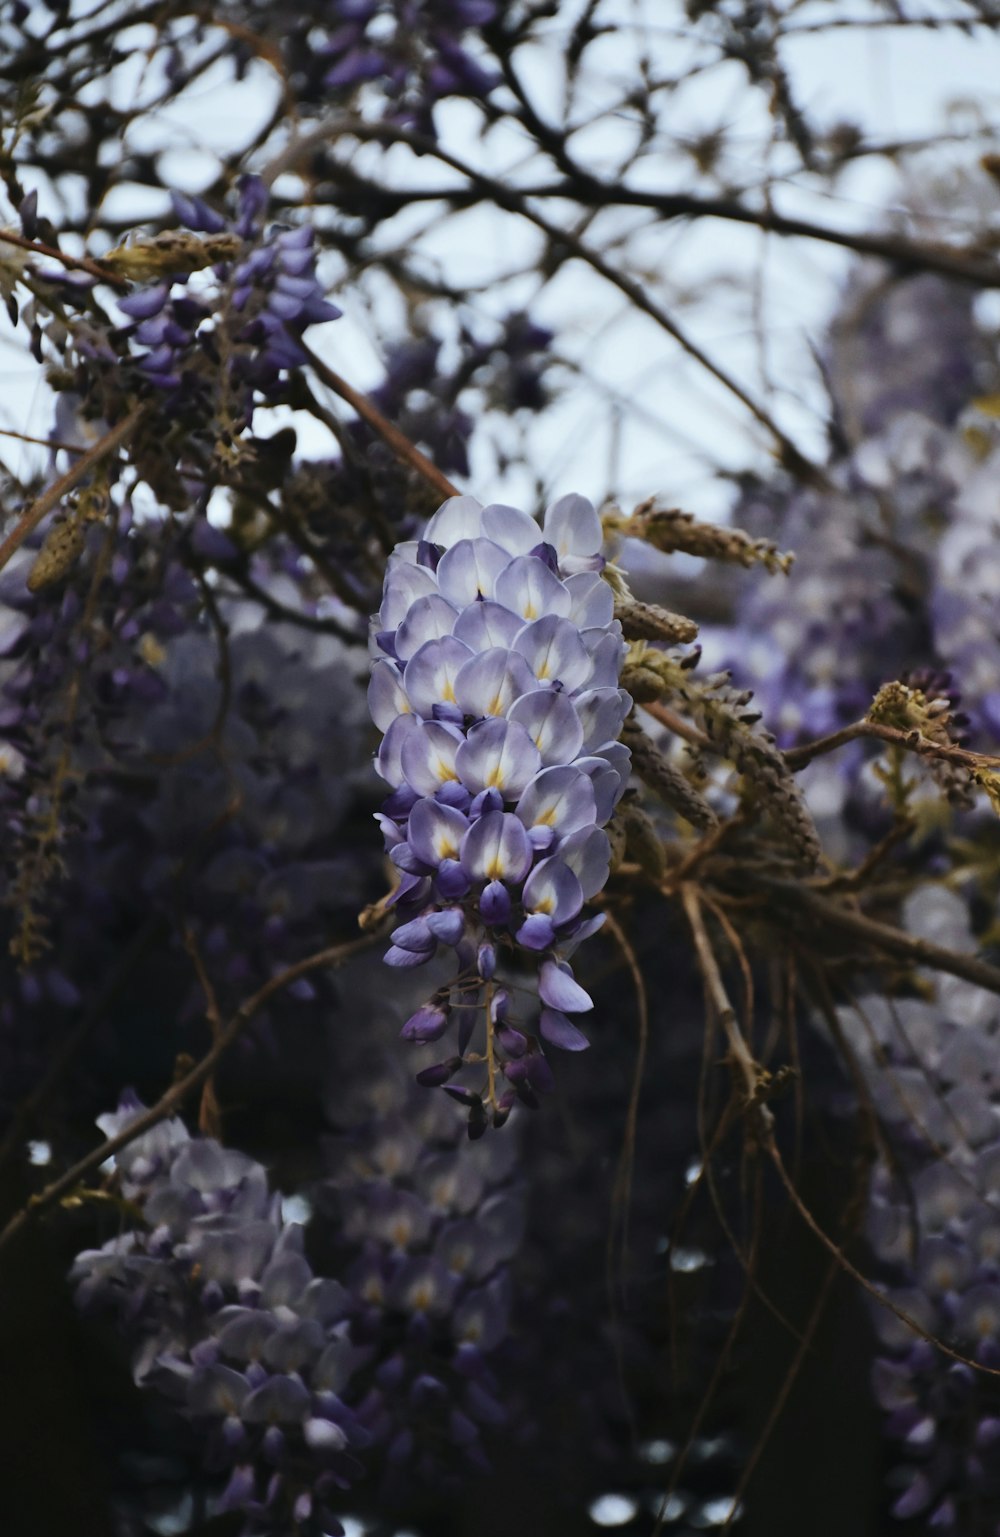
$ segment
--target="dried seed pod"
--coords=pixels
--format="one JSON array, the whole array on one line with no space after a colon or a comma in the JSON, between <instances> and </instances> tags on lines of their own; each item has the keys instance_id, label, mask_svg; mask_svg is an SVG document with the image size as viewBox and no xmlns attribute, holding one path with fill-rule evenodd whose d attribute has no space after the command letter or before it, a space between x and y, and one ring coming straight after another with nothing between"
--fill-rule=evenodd
<instances>
[{"instance_id":1,"label":"dried seed pod","mask_svg":"<svg viewBox=\"0 0 1000 1537\"><path fill-rule=\"evenodd\" d=\"M657 883L662 881L666 872L666 858L662 839L651 817L636 801L630 801L623 808L623 819L626 835L626 851L630 859L634 860L651 880Z\"/></svg>"},{"instance_id":2,"label":"dried seed pod","mask_svg":"<svg viewBox=\"0 0 1000 1537\"><path fill-rule=\"evenodd\" d=\"M632 751L632 765L635 772L665 803L699 830L708 831L718 825L718 817L708 802L676 766L670 762L634 720L628 720L621 738Z\"/></svg>"},{"instance_id":3,"label":"dried seed pod","mask_svg":"<svg viewBox=\"0 0 1000 1537\"><path fill-rule=\"evenodd\" d=\"M201 236L185 231L166 231L152 237L121 244L105 254L101 264L116 275L131 281L143 282L174 274L189 274L221 262L233 260L239 253L242 244L236 235L229 233Z\"/></svg>"},{"instance_id":4,"label":"dried seed pod","mask_svg":"<svg viewBox=\"0 0 1000 1537\"><path fill-rule=\"evenodd\" d=\"M610 868L612 872L616 871L625 859L627 830L619 808L605 830L610 844Z\"/></svg>"},{"instance_id":5,"label":"dried seed pod","mask_svg":"<svg viewBox=\"0 0 1000 1537\"><path fill-rule=\"evenodd\" d=\"M84 519L75 511L71 516L55 523L48 533L28 573L26 584L30 592L38 592L63 580L71 573L83 551L85 542Z\"/></svg>"},{"instance_id":6,"label":"dried seed pod","mask_svg":"<svg viewBox=\"0 0 1000 1537\"><path fill-rule=\"evenodd\" d=\"M704 558L722 560L749 568L755 565L763 565L768 572L787 574L794 560L794 554L780 552L772 541L753 537L740 529L699 522L691 515L680 510L657 508L654 499L649 499L638 506L622 531L643 540L664 553L681 552Z\"/></svg>"},{"instance_id":7,"label":"dried seed pod","mask_svg":"<svg viewBox=\"0 0 1000 1537\"><path fill-rule=\"evenodd\" d=\"M670 644L691 643L698 637L698 627L695 622L681 615L676 615L653 604L631 600L615 603L615 617L621 624L626 639L660 641Z\"/></svg>"}]
</instances>

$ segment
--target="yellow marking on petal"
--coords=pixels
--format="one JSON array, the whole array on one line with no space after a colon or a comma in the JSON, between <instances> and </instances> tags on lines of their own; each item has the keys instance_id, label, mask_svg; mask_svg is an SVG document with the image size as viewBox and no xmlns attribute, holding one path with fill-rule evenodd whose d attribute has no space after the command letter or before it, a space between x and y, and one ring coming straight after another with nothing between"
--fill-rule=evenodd
<instances>
[{"instance_id":1,"label":"yellow marking on petal","mask_svg":"<svg viewBox=\"0 0 1000 1537\"><path fill-rule=\"evenodd\" d=\"M443 759L438 758L435 765L438 776L442 781L457 781L458 776L452 767L446 763Z\"/></svg>"},{"instance_id":2,"label":"yellow marking on petal","mask_svg":"<svg viewBox=\"0 0 1000 1537\"><path fill-rule=\"evenodd\" d=\"M495 716L501 716L503 712L503 706L501 696L499 692L488 705L486 713Z\"/></svg>"},{"instance_id":3,"label":"yellow marking on petal","mask_svg":"<svg viewBox=\"0 0 1000 1537\"><path fill-rule=\"evenodd\" d=\"M446 678L442 692L442 698L444 702L456 703L452 680Z\"/></svg>"},{"instance_id":4,"label":"yellow marking on petal","mask_svg":"<svg viewBox=\"0 0 1000 1537\"><path fill-rule=\"evenodd\" d=\"M503 789L504 785L502 767L498 761L490 771L485 780L485 788L492 788Z\"/></svg>"},{"instance_id":5,"label":"yellow marking on petal","mask_svg":"<svg viewBox=\"0 0 1000 1537\"><path fill-rule=\"evenodd\" d=\"M458 858L458 848L456 843L446 836L439 839L437 845L437 851L439 859L443 859L447 858L454 859Z\"/></svg>"},{"instance_id":6,"label":"yellow marking on petal","mask_svg":"<svg viewBox=\"0 0 1000 1537\"><path fill-rule=\"evenodd\" d=\"M538 613L534 604L530 602L524 607L523 616L526 620L533 620L538 617Z\"/></svg>"},{"instance_id":7,"label":"yellow marking on petal","mask_svg":"<svg viewBox=\"0 0 1000 1537\"><path fill-rule=\"evenodd\" d=\"M549 660L547 657L537 672L536 675L539 680L547 680L550 674L549 665Z\"/></svg>"},{"instance_id":8,"label":"yellow marking on petal","mask_svg":"<svg viewBox=\"0 0 1000 1537\"><path fill-rule=\"evenodd\" d=\"M536 902L534 910L539 913L547 914L551 914L554 909L554 900L550 897L546 897Z\"/></svg>"},{"instance_id":9,"label":"yellow marking on petal","mask_svg":"<svg viewBox=\"0 0 1000 1537\"><path fill-rule=\"evenodd\" d=\"M498 853L487 867L487 875L490 880L499 880L504 873L502 857Z\"/></svg>"},{"instance_id":10,"label":"yellow marking on petal","mask_svg":"<svg viewBox=\"0 0 1000 1537\"><path fill-rule=\"evenodd\" d=\"M555 806L551 806L546 811L536 818L536 825L547 826L554 826L556 821L557 810Z\"/></svg>"}]
</instances>

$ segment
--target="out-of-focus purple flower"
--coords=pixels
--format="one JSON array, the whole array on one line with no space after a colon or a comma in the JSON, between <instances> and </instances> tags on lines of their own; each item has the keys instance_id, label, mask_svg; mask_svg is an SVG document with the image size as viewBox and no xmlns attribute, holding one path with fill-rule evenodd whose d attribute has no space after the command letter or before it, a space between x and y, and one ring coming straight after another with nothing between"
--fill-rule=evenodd
<instances>
[{"instance_id":1,"label":"out-of-focus purple flower","mask_svg":"<svg viewBox=\"0 0 1000 1537\"><path fill-rule=\"evenodd\" d=\"M350 1296L338 1282L315 1276L302 1250L302 1228L281 1218L281 1197L270 1193L264 1167L245 1155L206 1138L191 1138L180 1120L170 1120L145 1133L115 1158L124 1196L141 1207L146 1226L79 1255L72 1270L78 1305L85 1311L112 1311L133 1347L136 1381L164 1396L203 1433L207 1462L216 1478L228 1478L222 1507L244 1512L248 1532L278 1534L289 1530L295 1513L295 1530L318 1535L340 1529L325 1501L361 1473L357 1454L372 1438L344 1397L363 1354L352 1344L348 1321ZM102 1129L110 1135L127 1127L145 1108L128 1093L116 1113L101 1118Z\"/></svg>"},{"instance_id":2,"label":"out-of-focus purple flower","mask_svg":"<svg viewBox=\"0 0 1000 1537\"><path fill-rule=\"evenodd\" d=\"M341 311L327 301L316 271L313 228L309 225L285 228L263 224L268 192L259 177L245 176L240 179L236 211L230 224L200 199L175 195L174 210L183 223L207 237L206 254L213 255L212 240L218 245L211 288L190 286L183 259L178 255L178 272L169 271L170 247L165 248L156 280L135 288L117 304L130 323L124 333L144 381L167 394L179 410L215 405L228 420L230 432L248 425L256 398L271 399L284 373L306 361L300 338L309 326L338 318ZM226 399L214 399L220 387Z\"/></svg>"}]
</instances>

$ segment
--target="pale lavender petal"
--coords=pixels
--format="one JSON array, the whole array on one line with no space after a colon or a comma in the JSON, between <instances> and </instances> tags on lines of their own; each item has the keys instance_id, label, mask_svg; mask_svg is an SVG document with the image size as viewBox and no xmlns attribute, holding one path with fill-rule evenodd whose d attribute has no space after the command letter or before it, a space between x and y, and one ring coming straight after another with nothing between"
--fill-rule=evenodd
<instances>
[{"instance_id":1,"label":"pale lavender petal","mask_svg":"<svg viewBox=\"0 0 1000 1537\"><path fill-rule=\"evenodd\" d=\"M387 575L391 573L398 567L408 565L417 565L420 541L416 540L409 540L398 543L389 555L386 566Z\"/></svg>"},{"instance_id":2,"label":"pale lavender petal","mask_svg":"<svg viewBox=\"0 0 1000 1537\"><path fill-rule=\"evenodd\" d=\"M570 611L571 599L566 587L538 557L526 555L509 560L496 582L495 597L497 602L529 622L547 615L564 616Z\"/></svg>"},{"instance_id":3,"label":"pale lavender petal","mask_svg":"<svg viewBox=\"0 0 1000 1537\"><path fill-rule=\"evenodd\" d=\"M456 754L462 744L461 734L455 729L433 722L414 722L414 729L407 736L400 755L402 770L408 783L421 795L433 795L441 784L457 779ZM408 721L414 717L402 717Z\"/></svg>"},{"instance_id":4,"label":"pale lavender petal","mask_svg":"<svg viewBox=\"0 0 1000 1537\"><path fill-rule=\"evenodd\" d=\"M569 965L551 960L546 960L541 967L539 975L539 995L543 1003L560 1012L583 1012L594 1008L590 997L575 980Z\"/></svg>"},{"instance_id":5,"label":"pale lavender petal","mask_svg":"<svg viewBox=\"0 0 1000 1537\"><path fill-rule=\"evenodd\" d=\"M400 786L406 777L402 762L402 752L405 745L419 724L412 714L403 714L391 723L384 737L375 760L376 771L393 788Z\"/></svg>"},{"instance_id":6,"label":"pale lavender petal","mask_svg":"<svg viewBox=\"0 0 1000 1537\"><path fill-rule=\"evenodd\" d=\"M542 861L531 871L525 883L522 900L525 910L546 915L557 926L567 923L578 915L583 903L583 892L577 876L560 858L554 857Z\"/></svg>"},{"instance_id":7,"label":"pale lavender petal","mask_svg":"<svg viewBox=\"0 0 1000 1537\"><path fill-rule=\"evenodd\" d=\"M521 618L498 603L485 601L470 605L461 612L454 626L454 634L474 651L482 651L495 647L509 648L522 626Z\"/></svg>"},{"instance_id":8,"label":"pale lavender petal","mask_svg":"<svg viewBox=\"0 0 1000 1537\"><path fill-rule=\"evenodd\" d=\"M413 605L420 598L437 592L437 578L427 568L408 564L401 564L390 569L386 577L382 604L376 619L376 628L389 631L396 629L402 622Z\"/></svg>"},{"instance_id":9,"label":"pale lavender petal","mask_svg":"<svg viewBox=\"0 0 1000 1537\"><path fill-rule=\"evenodd\" d=\"M271 1377L247 1397L242 1405L241 1416L247 1423L264 1422L298 1422L303 1420L309 1412L311 1401L309 1392L297 1377L278 1375Z\"/></svg>"},{"instance_id":10,"label":"pale lavender petal","mask_svg":"<svg viewBox=\"0 0 1000 1537\"><path fill-rule=\"evenodd\" d=\"M472 657L471 650L460 641L450 635L440 639L428 641L418 649L406 664L403 675L403 686L414 713L425 719L432 718L435 704L455 703L455 681L461 669Z\"/></svg>"},{"instance_id":11,"label":"pale lavender petal","mask_svg":"<svg viewBox=\"0 0 1000 1537\"><path fill-rule=\"evenodd\" d=\"M592 784L595 800L595 823L602 828L610 819L627 782L616 770L609 766L602 754L577 758L575 766L587 775Z\"/></svg>"},{"instance_id":12,"label":"pale lavender petal","mask_svg":"<svg viewBox=\"0 0 1000 1537\"><path fill-rule=\"evenodd\" d=\"M509 555L493 542L483 538L462 540L448 549L442 558L437 571L437 583L443 596L460 608L481 598L487 600L493 598L495 585L498 577L510 563Z\"/></svg>"},{"instance_id":13,"label":"pale lavender petal","mask_svg":"<svg viewBox=\"0 0 1000 1537\"><path fill-rule=\"evenodd\" d=\"M535 679L527 663L520 654L500 647L496 647L485 651L467 661L455 679L454 698L466 715L478 717L505 716L515 700L534 685Z\"/></svg>"},{"instance_id":14,"label":"pale lavender petal","mask_svg":"<svg viewBox=\"0 0 1000 1537\"><path fill-rule=\"evenodd\" d=\"M573 575L566 579L565 584L571 598L571 607L567 617L582 630L605 629L612 623L614 615L614 595L610 586L599 574L587 572Z\"/></svg>"},{"instance_id":15,"label":"pale lavender petal","mask_svg":"<svg viewBox=\"0 0 1000 1537\"><path fill-rule=\"evenodd\" d=\"M566 691L576 690L591 680L593 665L580 634L570 622L553 614L549 614L523 627L514 641L514 648L525 657L538 680L543 683L558 684Z\"/></svg>"},{"instance_id":16,"label":"pale lavender petal","mask_svg":"<svg viewBox=\"0 0 1000 1537\"><path fill-rule=\"evenodd\" d=\"M471 827L463 842L461 856L463 866L473 878L489 881L508 881L516 884L524 878L531 866L533 851L523 824L511 813L489 812Z\"/></svg>"},{"instance_id":17,"label":"pale lavender petal","mask_svg":"<svg viewBox=\"0 0 1000 1537\"><path fill-rule=\"evenodd\" d=\"M455 608L436 592L416 600L399 626L395 638L396 654L402 662L408 661L419 648L428 641L452 635L457 615Z\"/></svg>"},{"instance_id":18,"label":"pale lavender petal","mask_svg":"<svg viewBox=\"0 0 1000 1537\"><path fill-rule=\"evenodd\" d=\"M187 1390L187 1409L194 1415L238 1415L250 1391L249 1383L243 1375L224 1365L218 1364L195 1371L189 1382Z\"/></svg>"},{"instance_id":19,"label":"pale lavender petal","mask_svg":"<svg viewBox=\"0 0 1000 1537\"><path fill-rule=\"evenodd\" d=\"M627 652L627 646L619 632L602 630L583 631L583 641L592 659L590 686L595 688L617 685Z\"/></svg>"},{"instance_id":20,"label":"pale lavender petal","mask_svg":"<svg viewBox=\"0 0 1000 1537\"><path fill-rule=\"evenodd\" d=\"M529 830L538 827L550 827L562 838L579 829L593 826L596 813L595 795L590 777L573 764L546 768L533 778L518 801L515 812Z\"/></svg>"},{"instance_id":21,"label":"pale lavender petal","mask_svg":"<svg viewBox=\"0 0 1000 1537\"><path fill-rule=\"evenodd\" d=\"M376 662L372 670L367 696L369 712L375 724L381 732L386 733L394 720L401 715L410 713L410 706L403 686L399 669L386 658Z\"/></svg>"},{"instance_id":22,"label":"pale lavender petal","mask_svg":"<svg viewBox=\"0 0 1000 1537\"><path fill-rule=\"evenodd\" d=\"M458 496L447 499L430 520L424 532L424 538L447 549L462 540L476 539L482 531L482 506L476 499L470 496Z\"/></svg>"},{"instance_id":23,"label":"pale lavender petal","mask_svg":"<svg viewBox=\"0 0 1000 1537\"><path fill-rule=\"evenodd\" d=\"M631 753L624 743L616 741L601 747L593 755L602 758L617 772L623 783L627 781L631 772Z\"/></svg>"},{"instance_id":24,"label":"pale lavender petal","mask_svg":"<svg viewBox=\"0 0 1000 1537\"><path fill-rule=\"evenodd\" d=\"M549 1009L543 1009L540 1016L539 1029L541 1036L552 1045L560 1049L575 1052L587 1049L590 1044L586 1036L560 1011Z\"/></svg>"},{"instance_id":25,"label":"pale lavender petal","mask_svg":"<svg viewBox=\"0 0 1000 1537\"><path fill-rule=\"evenodd\" d=\"M615 687L600 687L586 690L575 697L573 702L582 724L583 732L582 750L589 754L617 739L631 705L631 697Z\"/></svg>"},{"instance_id":26,"label":"pale lavender petal","mask_svg":"<svg viewBox=\"0 0 1000 1537\"><path fill-rule=\"evenodd\" d=\"M571 934L559 938L558 947L561 958L569 958L579 946L605 925L606 914L600 913L580 922L574 927Z\"/></svg>"},{"instance_id":27,"label":"pale lavender petal","mask_svg":"<svg viewBox=\"0 0 1000 1537\"><path fill-rule=\"evenodd\" d=\"M570 494L560 498L547 508L543 521L544 538L555 548L562 566L567 557L592 557L600 552L603 540L603 533L599 516L592 503L580 495Z\"/></svg>"},{"instance_id":28,"label":"pale lavender petal","mask_svg":"<svg viewBox=\"0 0 1000 1537\"><path fill-rule=\"evenodd\" d=\"M469 827L468 819L457 810L431 799L418 801L410 813L407 829L407 840L412 850L425 866L436 868L443 859L458 859L462 841Z\"/></svg>"},{"instance_id":29,"label":"pale lavender petal","mask_svg":"<svg viewBox=\"0 0 1000 1537\"><path fill-rule=\"evenodd\" d=\"M589 900L601 890L607 882L610 862L610 845L606 834L599 828L581 829L567 837L560 846L559 857L577 876L583 893L584 900Z\"/></svg>"},{"instance_id":30,"label":"pale lavender petal","mask_svg":"<svg viewBox=\"0 0 1000 1537\"><path fill-rule=\"evenodd\" d=\"M542 764L546 766L570 763L577 757L583 747L583 728L573 702L566 695L551 689L535 689L515 701L508 712L508 718L524 727L540 752Z\"/></svg>"},{"instance_id":31,"label":"pale lavender petal","mask_svg":"<svg viewBox=\"0 0 1000 1537\"><path fill-rule=\"evenodd\" d=\"M516 508L500 504L491 504L482 510L482 533L513 555L526 555L538 544L540 533L539 525L530 515Z\"/></svg>"},{"instance_id":32,"label":"pale lavender petal","mask_svg":"<svg viewBox=\"0 0 1000 1537\"><path fill-rule=\"evenodd\" d=\"M455 759L455 768L462 783L473 793L494 787L507 799L517 798L541 767L540 753L523 727L505 720L492 718L481 721L471 728L465 741L458 749Z\"/></svg>"}]
</instances>

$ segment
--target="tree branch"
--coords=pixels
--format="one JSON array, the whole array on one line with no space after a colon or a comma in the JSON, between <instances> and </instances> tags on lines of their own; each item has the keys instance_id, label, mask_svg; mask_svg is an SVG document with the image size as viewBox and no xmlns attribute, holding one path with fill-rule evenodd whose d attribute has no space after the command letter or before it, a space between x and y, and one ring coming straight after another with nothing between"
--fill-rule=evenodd
<instances>
[{"instance_id":1,"label":"tree branch","mask_svg":"<svg viewBox=\"0 0 1000 1537\"><path fill-rule=\"evenodd\" d=\"M16 1237L29 1221L56 1203L109 1158L178 1110L188 1097L208 1079L221 1059L253 1018L273 995L308 973L320 969L338 967L370 947L376 936L369 933L358 939L325 949L289 966L266 983L237 1009L218 1034L211 1049L193 1068L169 1088L153 1106L119 1133L103 1142L33 1197L25 1208L14 1215L0 1234L0 1251Z\"/></svg>"}]
</instances>

